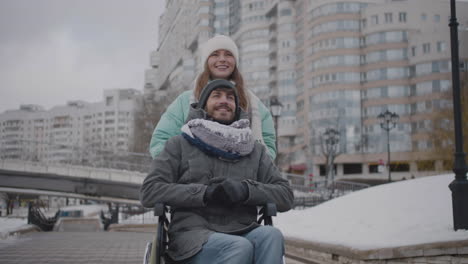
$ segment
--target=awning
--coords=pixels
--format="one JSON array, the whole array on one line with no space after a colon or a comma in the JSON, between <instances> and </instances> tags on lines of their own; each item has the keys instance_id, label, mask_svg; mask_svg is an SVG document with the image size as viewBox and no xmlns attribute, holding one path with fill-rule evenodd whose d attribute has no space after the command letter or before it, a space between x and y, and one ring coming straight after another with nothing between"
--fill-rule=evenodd
<instances>
[{"instance_id":1,"label":"awning","mask_svg":"<svg viewBox=\"0 0 468 264\"><path fill-rule=\"evenodd\" d=\"M304 163L300 163L302 164L293 164L289 166L290 171L291 170L298 171L305 171L307 169L307 165Z\"/></svg>"}]
</instances>

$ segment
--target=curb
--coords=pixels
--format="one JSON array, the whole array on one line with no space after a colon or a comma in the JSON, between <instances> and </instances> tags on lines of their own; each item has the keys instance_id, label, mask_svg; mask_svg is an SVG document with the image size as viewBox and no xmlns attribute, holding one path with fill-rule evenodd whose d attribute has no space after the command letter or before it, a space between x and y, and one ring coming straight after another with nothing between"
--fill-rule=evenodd
<instances>
[{"instance_id":1,"label":"curb","mask_svg":"<svg viewBox=\"0 0 468 264\"><path fill-rule=\"evenodd\" d=\"M151 232L155 233L156 231L157 224L111 224L108 228L107 232L140 232L151 233Z\"/></svg>"}]
</instances>

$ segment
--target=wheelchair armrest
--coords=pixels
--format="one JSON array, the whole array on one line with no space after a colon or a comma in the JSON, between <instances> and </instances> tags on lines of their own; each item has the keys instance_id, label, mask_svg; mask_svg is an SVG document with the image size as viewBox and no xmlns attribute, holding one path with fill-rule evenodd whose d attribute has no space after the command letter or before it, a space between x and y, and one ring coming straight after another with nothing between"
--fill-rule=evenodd
<instances>
[{"instance_id":1,"label":"wheelchair armrest","mask_svg":"<svg viewBox=\"0 0 468 264\"><path fill-rule=\"evenodd\" d=\"M272 203L266 203L260 210L260 216L257 220L257 223L261 224L263 221L265 225L273 225L273 222L272 217L277 215L277 211L276 204Z\"/></svg>"},{"instance_id":2,"label":"wheelchair armrest","mask_svg":"<svg viewBox=\"0 0 468 264\"><path fill-rule=\"evenodd\" d=\"M156 203L154 207L154 216L161 216L165 215L165 205L162 203Z\"/></svg>"},{"instance_id":3,"label":"wheelchair armrest","mask_svg":"<svg viewBox=\"0 0 468 264\"><path fill-rule=\"evenodd\" d=\"M276 216L277 214L277 208L275 203L267 203L264 207L263 214L266 216Z\"/></svg>"}]
</instances>

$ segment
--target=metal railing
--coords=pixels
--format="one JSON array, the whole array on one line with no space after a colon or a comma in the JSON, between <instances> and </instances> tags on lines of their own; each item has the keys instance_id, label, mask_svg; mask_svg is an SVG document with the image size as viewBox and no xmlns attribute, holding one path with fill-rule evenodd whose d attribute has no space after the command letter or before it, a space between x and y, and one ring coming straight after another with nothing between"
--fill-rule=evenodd
<instances>
[{"instance_id":1,"label":"metal railing","mask_svg":"<svg viewBox=\"0 0 468 264\"><path fill-rule=\"evenodd\" d=\"M41 210L39 205L36 204L32 202L28 202L28 224L32 224L37 226L38 227L43 231L52 231L55 224L59 216L60 212L60 210L56 213L54 217L46 217Z\"/></svg>"},{"instance_id":2,"label":"metal railing","mask_svg":"<svg viewBox=\"0 0 468 264\"><path fill-rule=\"evenodd\" d=\"M295 191L305 194L295 198L294 205L295 208L300 207L304 208L308 207L312 207L319 204L324 202L341 196L352 192L364 189L369 187L370 185L366 184L347 181L335 181L329 184L328 184L326 180L308 182L309 180L303 175L289 174L282 174L290 183L291 188Z\"/></svg>"}]
</instances>

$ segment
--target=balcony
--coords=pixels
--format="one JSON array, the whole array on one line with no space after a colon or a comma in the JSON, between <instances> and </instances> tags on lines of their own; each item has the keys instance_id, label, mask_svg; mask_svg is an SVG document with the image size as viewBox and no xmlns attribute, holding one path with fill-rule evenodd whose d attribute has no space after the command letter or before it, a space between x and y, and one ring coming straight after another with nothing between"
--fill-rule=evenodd
<instances>
[{"instance_id":1,"label":"balcony","mask_svg":"<svg viewBox=\"0 0 468 264\"><path fill-rule=\"evenodd\" d=\"M277 32L275 31L270 31L268 38L269 36L270 47L273 44L275 44L277 40Z\"/></svg>"}]
</instances>

